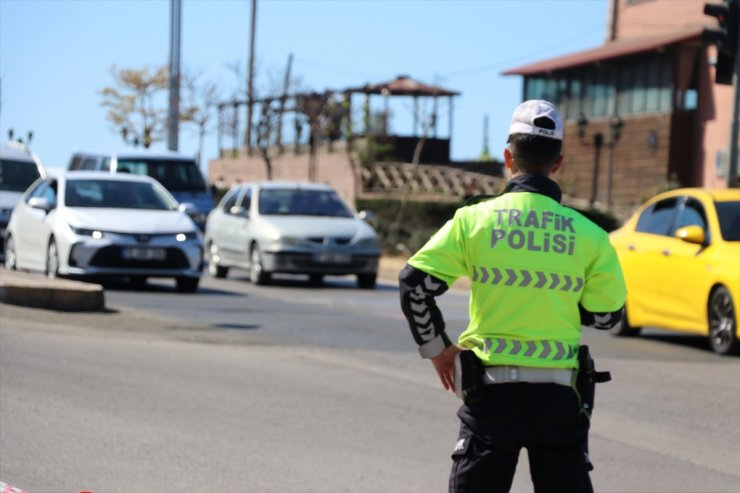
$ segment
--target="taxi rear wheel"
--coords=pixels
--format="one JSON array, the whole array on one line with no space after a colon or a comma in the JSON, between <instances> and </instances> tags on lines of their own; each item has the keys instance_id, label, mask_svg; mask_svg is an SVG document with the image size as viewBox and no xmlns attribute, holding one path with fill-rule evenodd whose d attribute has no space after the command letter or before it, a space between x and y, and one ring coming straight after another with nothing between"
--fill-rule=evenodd
<instances>
[{"instance_id":1,"label":"taxi rear wheel","mask_svg":"<svg viewBox=\"0 0 740 493\"><path fill-rule=\"evenodd\" d=\"M722 285L713 290L709 300L708 311L709 338L711 347L714 352L721 355L740 354L740 342L736 336L737 328L737 319L732 298L728 289Z\"/></svg>"},{"instance_id":2,"label":"taxi rear wheel","mask_svg":"<svg viewBox=\"0 0 740 493\"><path fill-rule=\"evenodd\" d=\"M625 305L622 310L622 318L620 323L613 327L610 331L613 335L620 337L631 337L638 336L641 331L641 327L635 327L630 325L628 315L627 305Z\"/></svg>"}]
</instances>

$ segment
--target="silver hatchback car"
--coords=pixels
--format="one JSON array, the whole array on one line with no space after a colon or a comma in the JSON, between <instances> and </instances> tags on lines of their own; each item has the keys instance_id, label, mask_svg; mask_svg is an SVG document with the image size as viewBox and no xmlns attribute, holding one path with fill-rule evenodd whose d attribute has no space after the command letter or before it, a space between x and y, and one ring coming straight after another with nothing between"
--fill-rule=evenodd
<instances>
[{"instance_id":1,"label":"silver hatchback car","mask_svg":"<svg viewBox=\"0 0 740 493\"><path fill-rule=\"evenodd\" d=\"M206 224L205 237L206 249L209 253L209 272L215 277L225 277L231 267L248 270L252 283L267 284L273 273L307 274L312 283L319 283L325 275L355 275L360 288L371 289L376 285L379 258L381 253L379 238L375 230L339 196L335 190L325 184L275 181L247 183L232 188L209 215Z\"/></svg>"}]
</instances>

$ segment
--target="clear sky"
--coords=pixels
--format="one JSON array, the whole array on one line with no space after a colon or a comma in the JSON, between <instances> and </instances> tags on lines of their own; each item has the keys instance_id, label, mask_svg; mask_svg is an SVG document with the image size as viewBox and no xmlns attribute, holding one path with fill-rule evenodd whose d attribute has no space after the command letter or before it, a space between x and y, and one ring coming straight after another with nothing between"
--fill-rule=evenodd
<instances>
[{"instance_id":1,"label":"clear sky","mask_svg":"<svg viewBox=\"0 0 740 493\"><path fill-rule=\"evenodd\" d=\"M602 45L605 38L608 0L258 0L255 55L257 69L255 87L259 94L282 78L289 56L293 55L292 73L308 90L338 89L389 80L402 74L460 92L454 103L451 157L456 160L475 159L484 147L484 118L489 116L488 137L491 154L500 159L511 111L522 99L522 77L500 75L509 68ZM114 150L125 147L120 135L107 120L99 90L113 83L108 68L153 68L169 64L170 0L0 0L0 140L6 140L9 127L22 136L33 130L32 148L48 168L65 168L74 149ZM219 84L224 101L230 98L241 85L231 67L238 64L245 75L249 48L250 0L182 0L181 71L200 72L202 80ZM394 117L392 129L401 134L411 134L411 103L397 102L391 107ZM193 155L198 151L197 137L192 127L180 126L179 151ZM203 167L218 154L215 124L205 139ZM166 141L152 147L166 149Z\"/></svg>"}]
</instances>

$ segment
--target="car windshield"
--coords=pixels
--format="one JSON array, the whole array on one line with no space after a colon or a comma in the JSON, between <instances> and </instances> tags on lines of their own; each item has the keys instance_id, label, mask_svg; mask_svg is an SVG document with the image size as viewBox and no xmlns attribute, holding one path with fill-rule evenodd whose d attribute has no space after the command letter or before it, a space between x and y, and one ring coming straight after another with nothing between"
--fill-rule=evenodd
<instances>
[{"instance_id":1,"label":"car windshield","mask_svg":"<svg viewBox=\"0 0 740 493\"><path fill-rule=\"evenodd\" d=\"M69 207L108 208L123 208L157 210L175 210L178 206L163 191L151 183L134 181L106 180L70 180L66 182L65 193L65 204Z\"/></svg>"},{"instance_id":2,"label":"car windshield","mask_svg":"<svg viewBox=\"0 0 740 493\"><path fill-rule=\"evenodd\" d=\"M740 241L740 201L729 201L727 202L716 202L715 204L720 225L721 234L724 240L729 241Z\"/></svg>"},{"instance_id":3,"label":"car windshield","mask_svg":"<svg viewBox=\"0 0 740 493\"><path fill-rule=\"evenodd\" d=\"M40 175L37 166L34 162L2 159L0 162L0 191L24 192Z\"/></svg>"},{"instance_id":4,"label":"car windshield","mask_svg":"<svg viewBox=\"0 0 740 493\"><path fill-rule=\"evenodd\" d=\"M206 188L205 182L195 162L191 160L151 159L118 159L117 171L149 176L157 180L170 192L204 192Z\"/></svg>"},{"instance_id":5,"label":"car windshield","mask_svg":"<svg viewBox=\"0 0 740 493\"><path fill-rule=\"evenodd\" d=\"M338 217L348 218L354 216L334 190L318 190L287 188L283 189L270 189L260 190L258 210L262 215L292 215Z\"/></svg>"}]
</instances>

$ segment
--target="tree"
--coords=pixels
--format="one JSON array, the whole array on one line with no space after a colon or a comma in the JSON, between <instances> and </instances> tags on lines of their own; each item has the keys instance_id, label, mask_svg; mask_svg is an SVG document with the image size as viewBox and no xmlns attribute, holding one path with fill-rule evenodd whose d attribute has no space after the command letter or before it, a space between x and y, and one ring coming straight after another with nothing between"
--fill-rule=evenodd
<instances>
[{"instance_id":1,"label":"tree","mask_svg":"<svg viewBox=\"0 0 740 493\"><path fill-rule=\"evenodd\" d=\"M267 97L262 103L259 118L254 128L256 135L256 144L261 157L265 164L267 180L272 180L273 170L272 162L273 158L271 147L273 139L273 135L279 123L279 112L273 108L273 99Z\"/></svg>"},{"instance_id":2,"label":"tree","mask_svg":"<svg viewBox=\"0 0 740 493\"><path fill-rule=\"evenodd\" d=\"M167 126L167 108L160 106L157 96L168 87L169 76L167 68L163 66L151 70L146 67L142 69L118 68L114 66L109 69L113 79L113 85L103 88L100 92L103 98L101 105L108 108L107 118L113 125L115 131L120 132L123 140L134 145L141 145L145 148L149 148L153 143L164 140Z\"/></svg>"},{"instance_id":3,"label":"tree","mask_svg":"<svg viewBox=\"0 0 740 493\"><path fill-rule=\"evenodd\" d=\"M288 95L302 84L300 79L290 76L289 68L280 79L267 73L265 87L262 91L254 90L252 101L246 101L247 105L257 106L259 110L255 112L250 111L247 113L255 115L257 120L251 127L253 133L249 141L253 141L265 165L267 179L271 181L273 173L273 161L276 155L282 154L284 150L282 138L283 120L287 100L292 97ZM241 85L243 81L243 73L237 63L230 67ZM236 125L238 125L238 119L235 115L234 121L234 134L236 137ZM247 154L251 155L252 148L247 147ZM297 100L299 96L293 96L292 99ZM265 96L259 96L259 92L265 94ZM235 95L234 102L239 99ZM296 107L291 111L299 111ZM247 143L245 138L245 147Z\"/></svg>"},{"instance_id":4,"label":"tree","mask_svg":"<svg viewBox=\"0 0 740 493\"><path fill-rule=\"evenodd\" d=\"M392 234L394 238L400 239L400 234L404 223L407 204L411 193L411 189L415 182L418 174L422 150L428 138L430 131L434 127L436 114L423 109L417 113L417 117L422 123L422 132L420 137L416 143L412 159L412 164L413 168L411 179L407 181L401 199Z\"/></svg>"},{"instance_id":5,"label":"tree","mask_svg":"<svg viewBox=\"0 0 740 493\"><path fill-rule=\"evenodd\" d=\"M200 82L200 75L190 74L183 75L184 99L181 103L181 121L185 123L189 123L195 126L197 130L199 140L198 149L198 160L199 166L202 162L203 141L208 129L208 125L213 114L213 110L217 105L220 98L220 89L216 83L207 82Z\"/></svg>"}]
</instances>

